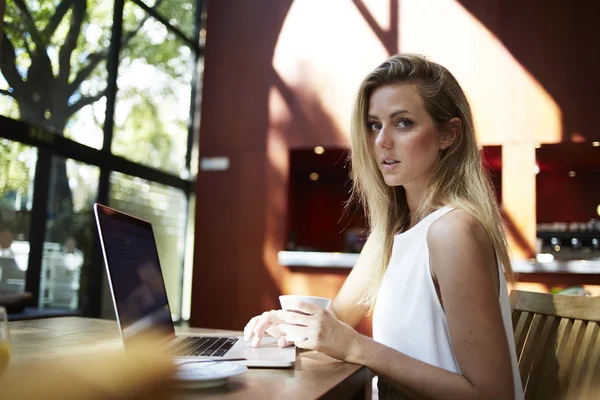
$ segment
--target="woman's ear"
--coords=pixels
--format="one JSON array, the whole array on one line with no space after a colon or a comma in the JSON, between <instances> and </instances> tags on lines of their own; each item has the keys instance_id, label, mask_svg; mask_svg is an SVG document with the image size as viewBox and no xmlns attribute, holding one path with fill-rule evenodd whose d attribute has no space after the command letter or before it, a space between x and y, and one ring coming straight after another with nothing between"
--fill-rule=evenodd
<instances>
[{"instance_id":1,"label":"woman's ear","mask_svg":"<svg viewBox=\"0 0 600 400\"><path fill-rule=\"evenodd\" d=\"M456 141L460 134L462 130L462 122L460 118L454 117L445 124L440 132L440 144L439 146L440 150L444 150L448 148Z\"/></svg>"}]
</instances>

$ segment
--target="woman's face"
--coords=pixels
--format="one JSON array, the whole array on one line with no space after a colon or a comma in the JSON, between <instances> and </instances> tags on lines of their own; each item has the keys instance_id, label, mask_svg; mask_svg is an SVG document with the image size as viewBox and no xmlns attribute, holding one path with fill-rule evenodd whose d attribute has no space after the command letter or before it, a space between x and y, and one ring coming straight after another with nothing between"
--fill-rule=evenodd
<instances>
[{"instance_id":1,"label":"woman's face","mask_svg":"<svg viewBox=\"0 0 600 400\"><path fill-rule=\"evenodd\" d=\"M408 189L412 186L423 187L438 161L440 150L447 147L441 139L439 131L432 118L425 109L425 105L415 84L401 83L379 87L372 93L369 103L367 128L370 136L372 151L386 184L390 186L397 186L401 185Z\"/></svg>"}]
</instances>

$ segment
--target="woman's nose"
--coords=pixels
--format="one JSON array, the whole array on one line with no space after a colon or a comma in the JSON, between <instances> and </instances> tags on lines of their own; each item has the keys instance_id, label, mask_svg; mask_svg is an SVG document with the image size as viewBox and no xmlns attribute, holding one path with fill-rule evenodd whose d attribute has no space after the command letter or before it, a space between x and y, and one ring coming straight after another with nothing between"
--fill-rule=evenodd
<instances>
[{"instance_id":1,"label":"woman's nose","mask_svg":"<svg viewBox=\"0 0 600 400\"><path fill-rule=\"evenodd\" d=\"M391 148L393 144L393 143L386 127L382 127L379 131L376 137L375 144L380 147L385 148Z\"/></svg>"}]
</instances>

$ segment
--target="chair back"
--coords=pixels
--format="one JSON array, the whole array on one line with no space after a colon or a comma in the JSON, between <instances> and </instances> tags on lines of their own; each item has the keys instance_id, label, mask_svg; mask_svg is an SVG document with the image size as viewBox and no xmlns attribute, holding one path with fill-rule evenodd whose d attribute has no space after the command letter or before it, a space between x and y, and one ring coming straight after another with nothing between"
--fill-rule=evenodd
<instances>
[{"instance_id":1,"label":"chair back","mask_svg":"<svg viewBox=\"0 0 600 400\"><path fill-rule=\"evenodd\" d=\"M577 296L555 295L514 290L511 294L512 318L515 337L517 357L526 399L600 399L600 298Z\"/></svg>"}]
</instances>

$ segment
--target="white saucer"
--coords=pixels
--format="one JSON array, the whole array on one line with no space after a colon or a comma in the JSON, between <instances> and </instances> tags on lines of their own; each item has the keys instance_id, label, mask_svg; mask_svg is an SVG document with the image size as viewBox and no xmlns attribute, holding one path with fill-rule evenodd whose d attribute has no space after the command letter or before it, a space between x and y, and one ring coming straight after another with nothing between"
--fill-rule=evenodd
<instances>
[{"instance_id":1,"label":"white saucer","mask_svg":"<svg viewBox=\"0 0 600 400\"><path fill-rule=\"evenodd\" d=\"M176 373L173 377L176 387L183 388L207 388L220 386L227 383L228 378L247 372L247 367L242 365L231 362L201 362L199 363L186 363L179 366Z\"/></svg>"}]
</instances>

